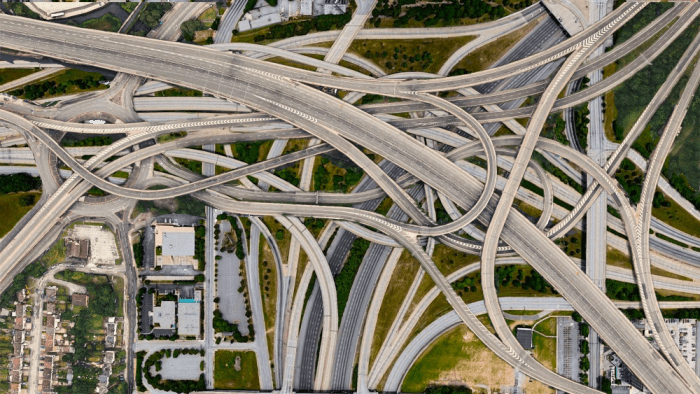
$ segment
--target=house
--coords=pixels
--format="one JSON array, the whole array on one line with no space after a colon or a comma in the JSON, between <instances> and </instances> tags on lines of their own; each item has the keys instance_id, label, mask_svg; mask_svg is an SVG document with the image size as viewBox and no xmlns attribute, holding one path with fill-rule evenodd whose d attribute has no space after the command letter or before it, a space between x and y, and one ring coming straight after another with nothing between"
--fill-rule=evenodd
<instances>
[{"instance_id":1,"label":"house","mask_svg":"<svg viewBox=\"0 0 700 394\"><path fill-rule=\"evenodd\" d=\"M21 303L27 298L26 289L22 289L16 293L17 301Z\"/></svg>"},{"instance_id":2,"label":"house","mask_svg":"<svg viewBox=\"0 0 700 394\"><path fill-rule=\"evenodd\" d=\"M74 293L71 299L73 307L74 306L83 306L87 307L88 306L89 296L85 294Z\"/></svg>"},{"instance_id":3,"label":"house","mask_svg":"<svg viewBox=\"0 0 700 394\"><path fill-rule=\"evenodd\" d=\"M55 351L54 344L55 344L54 339L54 335L53 330L52 328L49 333L49 331L46 332L45 343L44 348L47 353L51 353Z\"/></svg>"},{"instance_id":4,"label":"house","mask_svg":"<svg viewBox=\"0 0 700 394\"><path fill-rule=\"evenodd\" d=\"M16 317L15 316L13 329L17 331L20 331L24 329L24 318L22 317Z\"/></svg>"},{"instance_id":5,"label":"house","mask_svg":"<svg viewBox=\"0 0 700 394\"><path fill-rule=\"evenodd\" d=\"M44 296L46 301L50 302L54 302L56 301L57 291L57 287L53 286L50 286L45 289L45 294Z\"/></svg>"},{"instance_id":6,"label":"house","mask_svg":"<svg viewBox=\"0 0 700 394\"><path fill-rule=\"evenodd\" d=\"M20 357L14 357L11 359L12 367L12 371L20 371L22 368L22 358Z\"/></svg>"},{"instance_id":7,"label":"house","mask_svg":"<svg viewBox=\"0 0 700 394\"><path fill-rule=\"evenodd\" d=\"M45 328L48 329L55 329L56 325L56 320L55 316L51 315L47 316L46 317L46 321Z\"/></svg>"}]
</instances>

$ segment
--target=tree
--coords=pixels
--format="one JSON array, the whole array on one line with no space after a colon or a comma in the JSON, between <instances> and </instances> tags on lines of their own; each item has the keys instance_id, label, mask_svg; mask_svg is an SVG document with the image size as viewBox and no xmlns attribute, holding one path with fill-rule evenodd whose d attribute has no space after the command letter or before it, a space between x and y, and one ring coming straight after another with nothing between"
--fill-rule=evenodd
<instances>
[{"instance_id":1,"label":"tree","mask_svg":"<svg viewBox=\"0 0 700 394\"><path fill-rule=\"evenodd\" d=\"M467 387L461 386L428 386L425 391L425 394L471 394L472 390Z\"/></svg>"},{"instance_id":2,"label":"tree","mask_svg":"<svg viewBox=\"0 0 700 394\"><path fill-rule=\"evenodd\" d=\"M186 21L181 24L180 29L182 33L184 38L188 41L193 41L196 31L206 30L205 25L200 21L196 19Z\"/></svg>"},{"instance_id":3,"label":"tree","mask_svg":"<svg viewBox=\"0 0 700 394\"><path fill-rule=\"evenodd\" d=\"M583 371L588 371L590 368L590 362L587 356L583 356L580 361L580 369Z\"/></svg>"},{"instance_id":4,"label":"tree","mask_svg":"<svg viewBox=\"0 0 700 394\"><path fill-rule=\"evenodd\" d=\"M588 337L590 331L589 330L589 326L585 323L581 323L580 326L580 330L581 336L586 337Z\"/></svg>"}]
</instances>

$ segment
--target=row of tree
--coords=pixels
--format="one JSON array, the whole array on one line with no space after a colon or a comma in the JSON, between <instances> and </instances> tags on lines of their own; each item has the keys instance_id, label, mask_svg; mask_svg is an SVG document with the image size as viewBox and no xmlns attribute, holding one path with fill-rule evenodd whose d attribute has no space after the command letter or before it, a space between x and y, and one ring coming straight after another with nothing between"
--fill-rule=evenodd
<instances>
[{"instance_id":1,"label":"row of tree","mask_svg":"<svg viewBox=\"0 0 700 394\"><path fill-rule=\"evenodd\" d=\"M34 177L26 173L16 173L18 174L0 175L0 195L18 192L26 192L34 190L40 190L42 186L41 178L37 177Z\"/></svg>"},{"instance_id":2,"label":"row of tree","mask_svg":"<svg viewBox=\"0 0 700 394\"><path fill-rule=\"evenodd\" d=\"M100 79L101 78L89 75L84 78L66 81L59 83L55 81L46 81L26 86L22 88L11 91L9 94L17 97L22 97L31 100L39 99L43 97L47 94L51 95L64 94L70 89L76 87L82 90L84 90L98 87Z\"/></svg>"},{"instance_id":3,"label":"row of tree","mask_svg":"<svg viewBox=\"0 0 700 394\"><path fill-rule=\"evenodd\" d=\"M502 5L493 5L481 0L452 0L448 2L423 4L418 6L414 5L415 0L402 0L397 4L388 0L379 1L373 12L371 21L377 28L380 23L380 18L393 18L394 27L406 27L411 21L422 22L422 26L429 27L439 25L458 25L465 18L480 18L486 16L492 20L505 16L506 12ZM526 0L525 4L529 5L530 0Z\"/></svg>"},{"instance_id":4,"label":"row of tree","mask_svg":"<svg viewBox=\"0 0 700 394\"><path fill-rule=\"evenodd\" d=\"M62 146L69 147L104 146L113 144L113 138L109 136L93 136L88 138L80 139L74 139L66 138L61 141Z\"/></svg>"}]
</instances>

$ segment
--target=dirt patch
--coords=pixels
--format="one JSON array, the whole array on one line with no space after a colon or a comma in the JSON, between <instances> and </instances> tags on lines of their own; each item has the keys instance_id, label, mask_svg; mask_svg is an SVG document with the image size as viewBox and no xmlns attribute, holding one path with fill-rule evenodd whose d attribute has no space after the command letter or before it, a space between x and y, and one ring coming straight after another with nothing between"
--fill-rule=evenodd
<instances>
[{"instance_id":1,"label":"dirt patch","mask_svg":"<svg viewBox=\"0 0 700 394\"><path fill-rule=\"evenodd\" d=\"M166 199L154 200L153 202L155 206L155 207L168 210L171 212L175 212L177 210L178 206L176 199L172 198L170 199Z\"/></svg>"}]
</instances>

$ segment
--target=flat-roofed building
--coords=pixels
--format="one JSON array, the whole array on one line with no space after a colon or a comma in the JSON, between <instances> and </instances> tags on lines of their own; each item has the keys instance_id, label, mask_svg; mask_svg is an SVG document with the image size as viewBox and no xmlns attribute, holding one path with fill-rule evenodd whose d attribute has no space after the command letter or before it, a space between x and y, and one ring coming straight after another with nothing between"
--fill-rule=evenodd
<instances>
[{"instance_id":1,"label":"flat-roofed building","mask_svg":"<svg viewBox=\"0 0 700 394\"><path fill-rule=\"evenodd\" d=\"M522 347L526 350L532 349L532 328L518 328L516 335L518 341Z\"/></svg>"},{"instance_id":2,"label":"flat-roofed building","mask_svg":"<svg viewBox=\"0 0 700 394\"><path fill-rule=\"evenodd\" d=\"M201 292L196 290L193 299L186 299L180 298L178 302L178 324L177 322L178 335L183 336L200 336L200 324Z\"/></svg>"},{"instance_id":3,"label":"flat-roofed building","mask_svg":"<svg viewBox=\"0 0 700 394\"><path fill-rule=\"evenodd\" d=\"M156 266L171 265L195 265L196 261L193 257L195 253L195 233L193 227L181 227L165 224L156 224L155 229Z\"/></svg>"},{"instance_id":4,"label":"flat-roofed building","mask_svg":"<svg viewBox=\"0 0 700 394\"><path fill-rule=\"evenodd\" d=\"M153 308L152 316L154 327L167 329L175 327L175 311L176 305L175 301L162 301L161 305Z\"/></svg>"}]
</instances>

